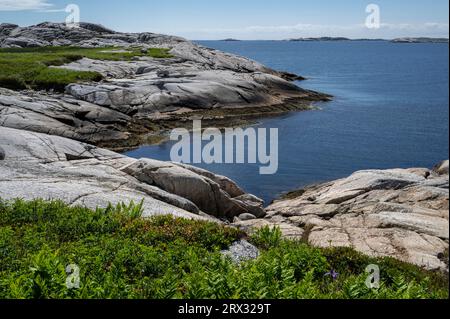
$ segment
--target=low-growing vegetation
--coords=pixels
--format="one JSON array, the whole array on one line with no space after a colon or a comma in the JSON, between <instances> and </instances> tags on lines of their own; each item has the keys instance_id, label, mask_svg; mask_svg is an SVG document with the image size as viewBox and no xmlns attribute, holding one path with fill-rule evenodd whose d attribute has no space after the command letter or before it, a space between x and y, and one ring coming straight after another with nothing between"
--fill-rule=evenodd
<instances>
[{"instance_id":1,"label":"low-growing vegetation","mask_svg":"<svg viewBox=\"0 0 450 319\"><path fill-rule=\"evenodd\" d=\"M111 48L88 48L66 47L42 47L38 48L26 48L0 49L0 87L17 90L29 88L36 89L63 91L68 84L83 81L98 81L102 80L102 75L96 72L84 71L79 71L50 67L53 66L59 66L79 60L85 57L98 60L127 61L136 57L149 56L155 58L167 58L171 57L168 49L160 48L151 48L145 52L138 48L127 49L110 47Z\"/></svg>"},{"instance_id":2,"label":"low-growing vegetation","mask_svg":"<svg viewBox=\"0 0 450 319\"><path fill-rule=\"evenodd\" d=\"M93 211L82 207L70 207L59 201L17 201L0 201L0 298L149 298L153 299L174 298L280 298L284 299L317 298L448 298L448 280L446 275L436 272L429 272L412 265L402 263L389 258L369 258L350 249L324 249L314 248L302 243L282 239L279 229L266 228L247 239L262 249L260 258L237 265L219 252L246 235L237 229L218 225L214 223L181 219L165 216L146 219L141 217L142 204L119 205ZM381 283L379 289L369 289L365 284L367 277L365 270L368 264L377 264L381 271ZM73 279L79 270L79 282Z\"/></svg>"}]
</instances>

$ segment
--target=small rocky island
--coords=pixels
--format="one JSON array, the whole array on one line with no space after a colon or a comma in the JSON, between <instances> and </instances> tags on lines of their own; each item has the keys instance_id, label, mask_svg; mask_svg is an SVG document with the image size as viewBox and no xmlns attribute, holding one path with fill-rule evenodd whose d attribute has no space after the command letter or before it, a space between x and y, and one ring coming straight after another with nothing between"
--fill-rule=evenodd
<instances>
[{"instance_id":1,"label":"small rocky island","mask_svg":"<svg viewBox=\"0 0 450 319\"><path fill-rule=\"evenodd\" d=\"M348 41L352 41L351 39L344 37L310 37L306 38L302 37L303 38L297 38L289 39L289 41L294 42L333 42Z\"/></svg>"},{"instance_id":2,"label":"small rocky island","mask_svg":"<svg viewBox=\"0 0 450 319\"><path fill-rule=\"evenodd\" d=\"M415 38L407 37L405 38L397 38L392 40L391 42L396 43L449 43L449 39L447 38L433 38L423 37Z\"/></svg>"},{"instance_id":3,"label":"small rocky island","mask_svg":"<svg viewBox=\"0 0 450 319\"><path fill-rule=\"evenodd\" d=\"M149 33L134 34L116 32L98 25L83 23L76 30L53 22L28 27L6 24L0 25L0 53L14 54L18 50L35 50L51 47L101 48L96 54L141 52L125 60L115 59L103 60L82 56L71 56L69 63L47 66L51 69L96 73L101 76L95 81L78 81L69 84L62 90L44 90L0 88L0 198L5 199L60 199L71 205L82 205L93 209L123 202L144 200L144 216L167 215L231 224L249 232L261 226L279 226L286 237L299 239L317 246L347 246L373 256L390 256L431 269L447 269L449 230L449 199L448 160L433 169L418 168L402 170L372 171L357 172L348 178L311 187L295 192L265 208L261 200L245 192L228 178L187 165L144 159L132 159L113 151L145 144L152 137L172 128L190 124L192 119L200 119L216 125L242 123L252 118L295 110L308 110L313 102L328 101L330 96L298 87L293 81L303 79L297 75L273 70L251 60L197 45L181 38ZM166 50L169 55L149 56L148 52L157 49Z\"/></svg>"}]
</instances>

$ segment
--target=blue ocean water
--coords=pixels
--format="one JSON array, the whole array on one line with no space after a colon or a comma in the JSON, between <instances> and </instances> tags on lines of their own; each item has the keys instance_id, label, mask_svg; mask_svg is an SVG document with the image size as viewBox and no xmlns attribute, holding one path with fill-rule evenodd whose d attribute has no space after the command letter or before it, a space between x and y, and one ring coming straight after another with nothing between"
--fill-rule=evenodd
<instances>
[{"instance_id":1,"label":"blue ocean water","mask_svg":"<svg viewBox=\"0 0 450 319\"><path fill-rule=\"evenodd\" d=\"M262 198L268 203L283 193L311 184L345 177L357 170L417 167L431 167L449 156L449 44L395 44L387 42L311 42L251 41L234 42L212 41L200 41L202 45L248 57L273 68L306 76L309 80L298 83L302 87L332 94L334 101L320 104L320 111L294 112L280 117L261 120L257 127L279 128L279 172L270 176L259 175L259 165L242 164L198 165L204 168L229 177L239 183L245 190ZM148 157L161 160L170 160L171 142L156 146L144 146L127 154L135 158Z\"/></svg>"}]
</instances>

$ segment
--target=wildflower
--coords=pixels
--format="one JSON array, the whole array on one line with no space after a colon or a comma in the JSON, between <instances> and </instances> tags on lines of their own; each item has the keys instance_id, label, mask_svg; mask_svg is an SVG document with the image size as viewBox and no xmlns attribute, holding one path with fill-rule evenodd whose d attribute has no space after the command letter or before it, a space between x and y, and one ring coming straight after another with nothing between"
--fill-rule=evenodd
<instances>
[{"instance_id":1,"label":"wildflower","mask_svg":"<svg viewBox=\"0 0 450 319\"><path fill-rule=\"evenodd\" d=\"M339 272L338 274L335 270L331 270L331 271L325 274L325 277L331 277L333 280L337 280L339 276Z\"/></svg>"}]
</instances>

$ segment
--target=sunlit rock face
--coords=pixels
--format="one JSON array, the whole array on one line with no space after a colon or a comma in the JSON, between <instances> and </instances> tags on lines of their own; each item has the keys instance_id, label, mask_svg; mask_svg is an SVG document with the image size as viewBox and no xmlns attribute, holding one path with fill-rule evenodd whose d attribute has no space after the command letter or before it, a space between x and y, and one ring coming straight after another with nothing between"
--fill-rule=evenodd
<instances>
[{"instance_id":1,"label":"sunlit rock face","mask_svg":"<svg viewBox=\"0 0 450 319\"><path fill-rule=\"evenodd\" d=\"M0 127L0 149L3 155L0 164L0 198L5 199L21 198L30 200L38 198L62 200L72 205L81 205L94 209L98 207L107 207L109 203L115 204L144 201L144 216L165 215L197 219L220 220L225 221L241 214L253 213L261 217L265 215L262 205L262 201L256 198L252 201L234 182L225 177L185 165L149 160L137 160L97 147L61 137L8 128Z\"/></svg>"},{"instance_id":2,"label":"sunlit rock face","mask_svg":"<svg viewBox=\"0 0 450 319\"><path fill-rule=\"evenodd\" d=\"M290 81L297 79L295 75L273 70L249 59L200 46L178 37L147 33L136 34L115 32L98 25L81 23L79 28L68 28L64 24L44 23L33 26L23 27L6 24L0 26L0 47L9 48L52 46L71 46L91 48L113 46L121 50L138 47L145 51L151 48L170 48L171 58L136 57L133 61L103 61L84 58L58 68L82 71L94 71L103 75L104 81L72 84L66 87L64 95L53 92L15 92L0 88L0 122L2 126L67 137L89 143L106 145L110 148L116 144L136 146L137 135L141 136L151 130L155 123L177 120L181 117L185 120L196 110L195 117L203 116L197 112L221 110L221 114L211 115L211 119L234 115L234 110L244 108L261 109L260 114L276 112L288 103L302 109L317 101L329 100L329 96L300 88Z\"/></svg>"},{"instance_id":3,"label":"sunlit rock face","mask_svg":"<svg viewBox=\"0 0 450 319\"><path fill-rule=\"evenodd\" d=\"M449 189L448 160L438 165L433 170L420 168L384 170L370 170L357 172L347 178L307 188L294 194L287 199L277 201L266 209L268 216L264 219L236 222L238 226L249 229L269 225L279 225L286 237L301 239L319 247L352 247L359 251L372 256L389 256L431 269L449 269L445 259L449 238Z\"/></svg>"}]
</instances>

